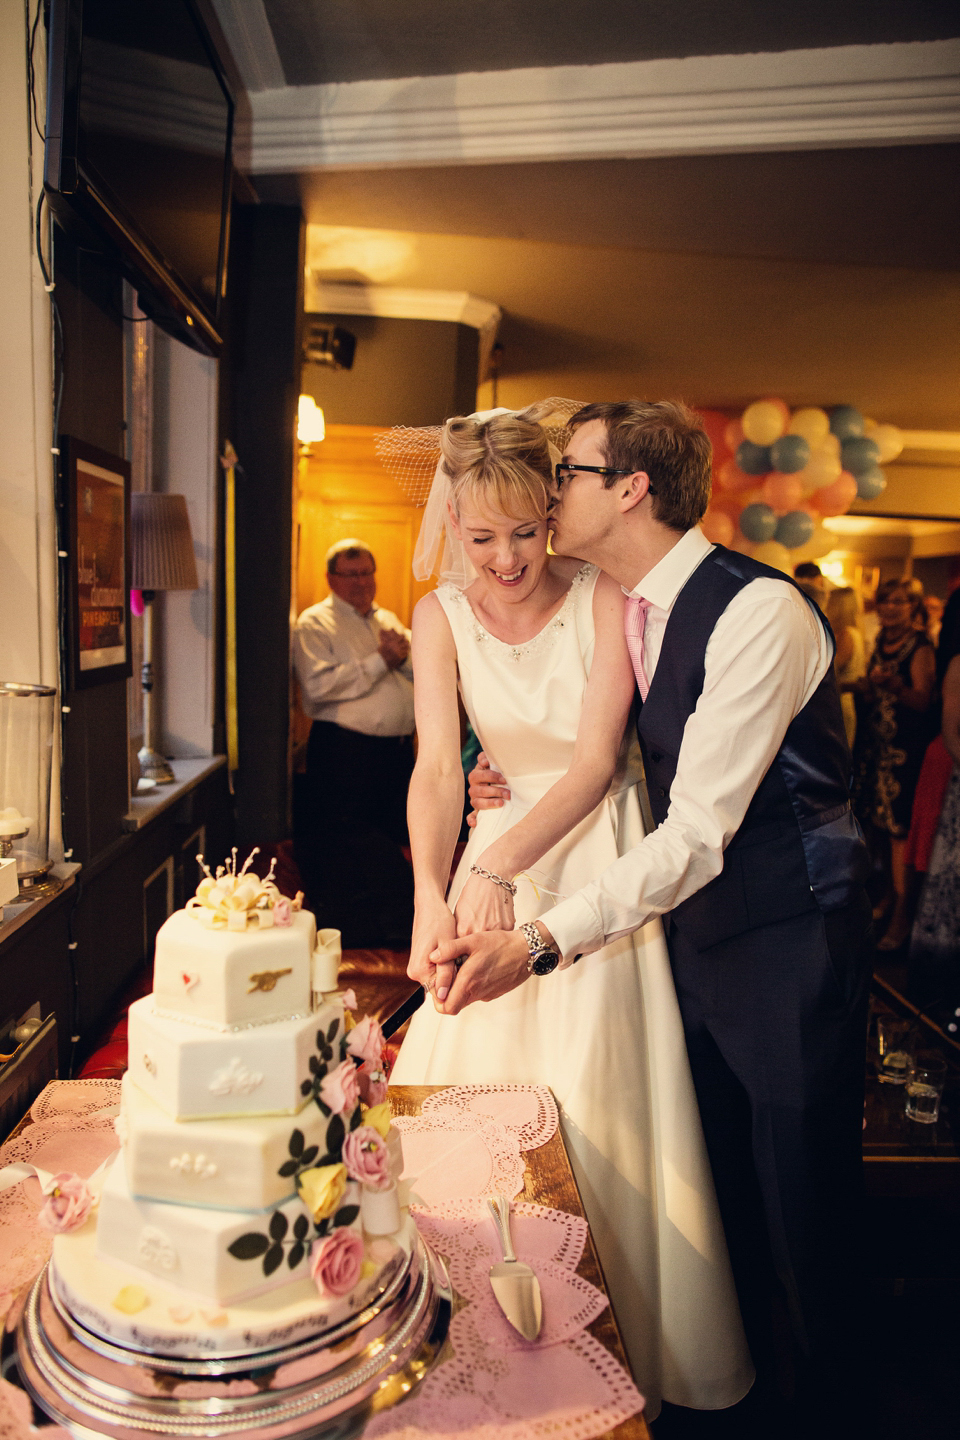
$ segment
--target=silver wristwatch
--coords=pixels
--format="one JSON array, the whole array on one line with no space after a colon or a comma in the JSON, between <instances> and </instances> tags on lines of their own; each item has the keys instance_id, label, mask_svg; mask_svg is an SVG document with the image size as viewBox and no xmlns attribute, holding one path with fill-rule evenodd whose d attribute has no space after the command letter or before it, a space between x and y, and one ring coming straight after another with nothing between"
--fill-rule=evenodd
<instances>
[{"instance_id":1,"label":"silver wristwatch","mask_svg":"<svg viewBox=\"0 0 960 1440\"><path fill-rule=\"evenodd\" d=\"M530 953L527 963L528 972L540 976L552 973L559 965L560 955L554 947L545 942L536 926L532 921L519 926Z\"/></svg>"}]
</instances>

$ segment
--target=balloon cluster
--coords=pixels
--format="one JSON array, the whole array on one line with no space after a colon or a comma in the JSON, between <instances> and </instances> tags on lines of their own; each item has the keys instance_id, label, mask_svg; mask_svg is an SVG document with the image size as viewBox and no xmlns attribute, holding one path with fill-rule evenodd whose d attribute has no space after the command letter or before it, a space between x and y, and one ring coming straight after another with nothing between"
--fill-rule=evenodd
<instances>
[{"instance_id":1,"label":"balloon cluster","mask_svg":"<svg viewBox=\"0 0 960 1440\"><path fill-rule=\"evenodd\" d=\"M835 538L822 524L823 518L844 514L855 499L870 500L880 495L887 484L881 465L897 458L904 444L896 426L871 421L849 404L826 409L805 407L793 411L780 399L761 399L749 405L738 420L707 411L703 419L715 451L711 502L702 524L707 537L791 574L797 562L819 558L835 546Z\"/></svg>"}]
</instances>

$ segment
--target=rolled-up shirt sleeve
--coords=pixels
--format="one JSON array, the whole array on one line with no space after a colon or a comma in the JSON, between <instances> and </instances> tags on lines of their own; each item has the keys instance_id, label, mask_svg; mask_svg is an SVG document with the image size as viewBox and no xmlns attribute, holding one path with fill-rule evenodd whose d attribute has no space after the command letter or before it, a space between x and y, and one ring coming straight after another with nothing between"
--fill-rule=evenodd
<instances>
[{"instance_id":1,"label":"rolled-up shirt sleeve","mask_svg":"<svg viewBox=\"0 0 960 1440\"><path fill-rule=\"evenodd\" d=\"M335 655L330 636L319 624L309 622L299 624L294 635L294 663L298 681L305 698L311 705L327 701L356 699L366 695L387 672L388 668L382 656L376 650L360 659L353 658L341 659Z\"/></svg>"},{"instance_id":2,"label":"rolled-up shirt sleeve","mask_svg":"<svg viewBox=\"0 0 960 1440\"><path fill-rule=\"evenodd\" d=\"M721 873L724 849L740 826L758 786L777 755L789 725L809 699L832 662L832 648L821 623L800 593L780 581L755 581L742 590L719 619L706 649L704 689L684 731L667 816L661 825L590 884L542 916L566 963L641 927L648 919L671 910Z\"/></svg>"}]
</instances>

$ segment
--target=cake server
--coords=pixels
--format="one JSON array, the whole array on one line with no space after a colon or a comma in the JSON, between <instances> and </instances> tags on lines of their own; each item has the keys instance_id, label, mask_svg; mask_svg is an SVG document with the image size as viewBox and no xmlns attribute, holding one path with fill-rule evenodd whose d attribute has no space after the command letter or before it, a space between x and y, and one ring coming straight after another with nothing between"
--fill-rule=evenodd
<instances>
[{"instance_id":1,"label":"cake server","mask_svg":"<svg viewBox=\"0 0 960 1440\"><path fill-rule=\"evenodd\" d=\"M489 1276L494 1295L508 1321L527 1341L535 1340L540 1332L542 1320L542 1302L538 1279L529 1265L518 1260L513 1248L510 1232L510 1201L506 1196L500 1195L487 1201L495 1224L504 1258L491 1267Z\"/></svg>"}]
</instances>

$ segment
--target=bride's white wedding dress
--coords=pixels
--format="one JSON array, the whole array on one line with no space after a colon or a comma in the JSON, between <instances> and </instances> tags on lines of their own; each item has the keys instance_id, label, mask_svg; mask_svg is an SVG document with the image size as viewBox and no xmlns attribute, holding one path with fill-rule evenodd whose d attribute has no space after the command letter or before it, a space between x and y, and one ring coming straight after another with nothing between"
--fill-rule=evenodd
<instances>
[{"instance_id":1,"label":"bride's white wedding dress","mask_svg":"<svg viewBox=\"0 0 960 1440\"><path fill-rule=\"evenodd\" d=\"M390 1079L399 1084L504 1082L549 1084L559 1104L563 1134L637 1383L648 1399L648 1418L658 1414L660 1398L699 1409L728 1407L747 1393L753 1372L745 1342L700 1125L662 928L658 920L559 973L530 980L494 1002L474 1004L457 1017L440 1016L428 1002L414 1017ZM509 782L512 797L502 808L482 811L448 897L454 905L476 856L532 807L569 767L593 652L595 566L580 569L560 610L534 639L521 645L505 644L481 627L463 591L448 583L436 590L455 637L462 700L484 749ZM556 896L569 896L642 838L644 832L636 785L640 771L637 747L627 739L611 790L601 805L538 862L530 879L518 879L517 925L547 912Z\"/></svg>"}]
</instances>

